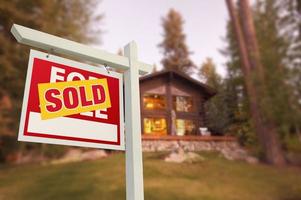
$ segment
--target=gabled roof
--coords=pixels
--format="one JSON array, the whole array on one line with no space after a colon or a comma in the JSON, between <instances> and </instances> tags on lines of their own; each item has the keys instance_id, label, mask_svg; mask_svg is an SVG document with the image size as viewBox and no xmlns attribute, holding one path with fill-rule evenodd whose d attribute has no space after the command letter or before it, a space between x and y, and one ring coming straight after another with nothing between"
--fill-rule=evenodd
<instances>
[{"instance_id":1,"label":"gabled roof","mask_svg":"<svg viewBox=\"0 0 301 200\"><path fill-rule=\"evenodd\" d=\"M144 81L152 79L158 77L162 76L171 75L175 77L180 77L178 78L184 79L203 91L205 92L206 98L207 99L211 98L213 96L217 93L217 91L211 87L189 76L184 73L174 70L164 70L156 72L140 77L140 82L144 82Z\"/></svg>"}]
</instances>

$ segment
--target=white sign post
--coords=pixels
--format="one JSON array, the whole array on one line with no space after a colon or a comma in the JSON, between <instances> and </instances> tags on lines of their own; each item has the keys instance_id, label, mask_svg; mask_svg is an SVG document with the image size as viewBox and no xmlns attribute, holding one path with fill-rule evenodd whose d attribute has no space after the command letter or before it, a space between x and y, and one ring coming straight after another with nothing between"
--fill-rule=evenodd
<instances>
[{"instance_id":1,"label":"white sign post","mask_svg":"<svg viewBox=\"0 0 301 200\"><path fill-rule=\"evenodd\" d=\"M125 120L126 128L125 126L126 136L126 184L127 198L128 200L133 199L144 199L143 190L143 175L141 141L140 107L139 80L138 68L137 63L137 49L136 45L133 41L124 48L124 53L129 59L130 68L124 73L125 91Z\"/></svg>"},{"instance_id":2,"label":"white sign post","mask_svg":"<svg viewBox=\"0 0 301 200\"><path fill-rule=\"evenodd\" d=\"M139 74L145 74L151 72L153 66L137 61L137 48L135 42L131 42L124 48L125 56L120 56L103 51L75 42L32 29L22 26L14 24L10 30L19 43L46 50L50 52L74 56L80 59L104 65L107 65L114 68L125 70L124 76L125 96L125 121L126 143L126 200L144 200L143 181L143 170L141 144L140 108L139 81Z\"/></svg>"}]
</instances>

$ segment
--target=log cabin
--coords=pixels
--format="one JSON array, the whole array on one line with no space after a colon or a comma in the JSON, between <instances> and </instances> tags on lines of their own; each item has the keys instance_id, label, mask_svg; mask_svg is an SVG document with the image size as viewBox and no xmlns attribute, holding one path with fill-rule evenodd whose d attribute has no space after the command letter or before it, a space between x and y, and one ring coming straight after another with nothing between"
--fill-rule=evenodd
<instances>
[{"instance_id":1,"label":"log cabin","mask_svg":"<svg viewBox=\"0 0 301 200\"><path fill-rule=\"evenodd\" d=\"M205 112L205 102L207 101L216 94L215 90L207 85L196 80L183 73L171 70L164 70L147 75L140 78L141 128L143 136L154 136L158 137L171 136L175 137L182 136L201 136L201 130L206 127Z\"/></svg>"}]
</instances>

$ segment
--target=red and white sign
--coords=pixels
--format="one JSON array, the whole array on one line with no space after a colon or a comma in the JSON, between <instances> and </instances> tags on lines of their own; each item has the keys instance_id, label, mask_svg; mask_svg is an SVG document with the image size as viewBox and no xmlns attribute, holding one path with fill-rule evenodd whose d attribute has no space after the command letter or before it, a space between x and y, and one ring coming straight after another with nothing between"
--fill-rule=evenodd
<instances>
[{"instance_id":1,"label":"red and white sign","mask_svg":"<svg viewBox=\"0 0 301 200\"><path fill-rule=\"evenodd\" d=\"M73 61L52 55L48 55L44 53L33 50L31 50L30 55L26 81L20 125L18 140L23 141L45 143L67 145L89 147L120 150L125 150L124 139L123 99L123 93L122 89L123 82L121 74L114 72L108 73L103 67L93 67L86 64ZM80 84L90 82L83 80L96 80L91 82L103 81L107 85L108 93L107 95L109 99L107 108L80 113L69 115L53 115L53 117L41 117L41 105L39 97L39 90L38 86L58 85L57 88L69 85L63 82L70 82L70 86L74 84L83 88ZM75 97L77 103L82 101L89 102L86 97L83 89L76 95L76 85L73 89L75 96L61 97L50 94L52 98L53 102L42 102L46 105L55 108L56 102L63 106L67 98L69 104L75 103ZM68 113L68 105L62 113ZM62 84L45 84L48 83L60 83ZM41 92L46 90L40 90L40 99L41 97ZM62 102L58 102L59 98Z\"/></svg>"}]
</instances>

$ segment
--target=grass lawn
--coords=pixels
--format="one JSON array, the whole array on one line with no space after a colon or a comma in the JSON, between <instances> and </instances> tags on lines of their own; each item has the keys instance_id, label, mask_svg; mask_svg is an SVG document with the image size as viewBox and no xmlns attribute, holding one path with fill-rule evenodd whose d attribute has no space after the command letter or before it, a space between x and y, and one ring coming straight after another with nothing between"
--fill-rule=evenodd
<instances>
[{"instance_id":1,"label":"grass lawn","mask_svg":"<svg viewBox=\"0 0 301 200\"><path fill-rule=\"evenodd\" d=\"M177 164L165 163L162 159L162 153L144 153L144 162L145 200L152 200L247 200L301 200L301 169L290 167L280 169L264 165L250 165L242 162L234 161L228 161L212 153L201 154L206 158L206 161L193 164ZM37 165L5 166L0 166L0 199L7 200L13 199L14 200L22 199L37 200L49 199L53 200L70 199L74 200L97 199L110 200L125 199L125 187L124 154L115 154L105 159L94 161L82 162L54 165Z\"/></svg>"}]
</instances>

